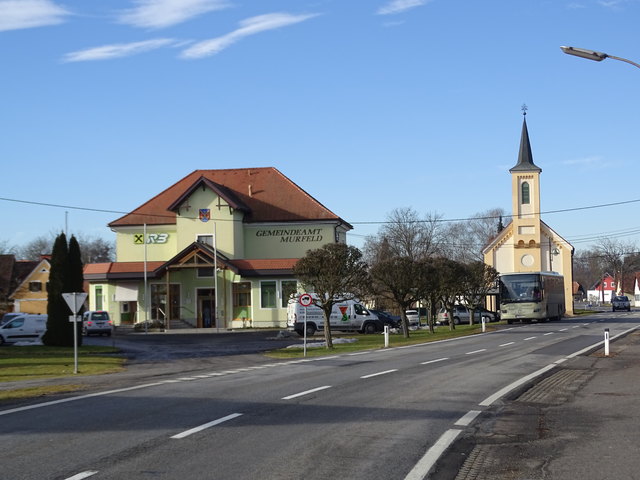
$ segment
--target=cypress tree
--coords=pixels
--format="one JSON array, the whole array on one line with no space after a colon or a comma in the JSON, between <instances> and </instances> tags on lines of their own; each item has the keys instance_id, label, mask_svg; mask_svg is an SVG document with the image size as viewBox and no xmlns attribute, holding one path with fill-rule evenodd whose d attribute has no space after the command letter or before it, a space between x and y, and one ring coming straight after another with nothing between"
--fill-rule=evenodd
<instances>
[{"instance_id":1,"label":"cypress tree","mask_svg":"<svg viewBox=\"0 0 640 480\"><path fill-rule=\"evenodd\" d=\"M67 268L67 273L64 280L64 293L71 292L84 292L83 284L84 282L83 275L83 264L81 258L81 250L78 242L75 236L72 235L69 241ZM76 327L78 332L78 345L82 345L82 321L76 323ZM82 315L84 308L84 306L79 310L78 315Z\"/></svg>"},{"instance_id":2,"label":"cypress tree","mask_svg":"<svg viewBox=\"0 0 640 480\"><path fill-rule=\"evenodd\" d=\"M68 248L65 234L62 233L56 237L54 242L50 264L51 265L48 286L47 284L48 299L47 312L48 316L47 323L47 330L42 338L43 344L51 346L73 346L73 333L72 326L68 319L70 313L67 305L62 295L65 285L66 271L68 264Z\"/></svg>"}]
</instances>

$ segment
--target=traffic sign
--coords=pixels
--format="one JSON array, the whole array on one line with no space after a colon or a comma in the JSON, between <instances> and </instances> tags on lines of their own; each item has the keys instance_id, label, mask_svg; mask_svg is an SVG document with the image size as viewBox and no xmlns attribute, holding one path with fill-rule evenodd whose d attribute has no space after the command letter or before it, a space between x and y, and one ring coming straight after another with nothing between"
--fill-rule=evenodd
<instances>
[{"instance_id":1,"label":"traffic sign","mask_svg":"<svg viewBox=\"0 0 640 480\"><path fill-rule=\"evenodd\" d=\"M77 314L80 309L84 303L87 297L87 292L74 292L72 293L62 293L62 295L67 304L74 315Z\"/></svg>"},{"instance_id":2,"label":"traffic sign","mask_svg":"<svg viewBox=\"0 0 640 480\"><path fill-rule=\"evenodd\" d=\"M310 306L313 302L312 296L309 294L301 294L299 298L299 302L302 306L306 307Z\"/></svg>"}]
</instances>

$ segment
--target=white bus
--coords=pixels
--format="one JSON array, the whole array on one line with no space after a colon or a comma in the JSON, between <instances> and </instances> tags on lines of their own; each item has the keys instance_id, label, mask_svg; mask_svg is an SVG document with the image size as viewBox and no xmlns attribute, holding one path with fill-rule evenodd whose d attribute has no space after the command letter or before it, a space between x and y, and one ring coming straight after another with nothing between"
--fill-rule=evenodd
<instances>
[{"instance_id":1,"label":"white bus","mask_svg":"<svg viewBox=\"0 0 640 480\"><path fill-rule=\"evenodd\" d=\"M543 321L552 319L560 321L565 312L564 277L556 272L524 272L522 273L511 273L501 274L499 280L500 306L500 315L502 320L506 320L508 324L512 324L515 320L528 320Z\"/></svg>"}]
</instances>

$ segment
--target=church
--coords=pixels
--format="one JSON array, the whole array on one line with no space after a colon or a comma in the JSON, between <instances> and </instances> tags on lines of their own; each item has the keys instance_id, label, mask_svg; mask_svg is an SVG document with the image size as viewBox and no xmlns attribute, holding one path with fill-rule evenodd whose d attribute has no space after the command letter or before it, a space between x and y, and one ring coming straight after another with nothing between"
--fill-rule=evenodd
<instances>
[{"instance_id":1,"label":"church","mask_svg":"<svg viewBox=\"0 0 640 480\"><path fill-rule=\"evenodd\" d=\"M483 250L485 264L493 267L501 274L518 272L556 272L564 276L565 309L567 315L573 315L573 290L572 263L574 247L541 219L541 200L540 177L542 169L534 163L527 126L525 109L517 164L510 169L512 190L512 210L511 221L505 227Z\"/></svg>"}]
</instances>

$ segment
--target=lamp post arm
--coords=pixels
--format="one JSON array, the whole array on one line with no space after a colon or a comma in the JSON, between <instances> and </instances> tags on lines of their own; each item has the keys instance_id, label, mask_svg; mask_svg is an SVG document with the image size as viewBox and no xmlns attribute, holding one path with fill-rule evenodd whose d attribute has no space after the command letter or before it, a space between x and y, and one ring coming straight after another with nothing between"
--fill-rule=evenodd
<instances>
[{"instance_id":1,"label":"lamp post arm","mask_svg":"<svg viewBox=\"0 0 640 480\"><path fill-rule=\"evenodd\" d=\"M624 58L611 55L607 55L607 57L613 59L628 63L636 67L640 68L640 64L634 62L630 60Z\"/></svg>"}]
</instances>

